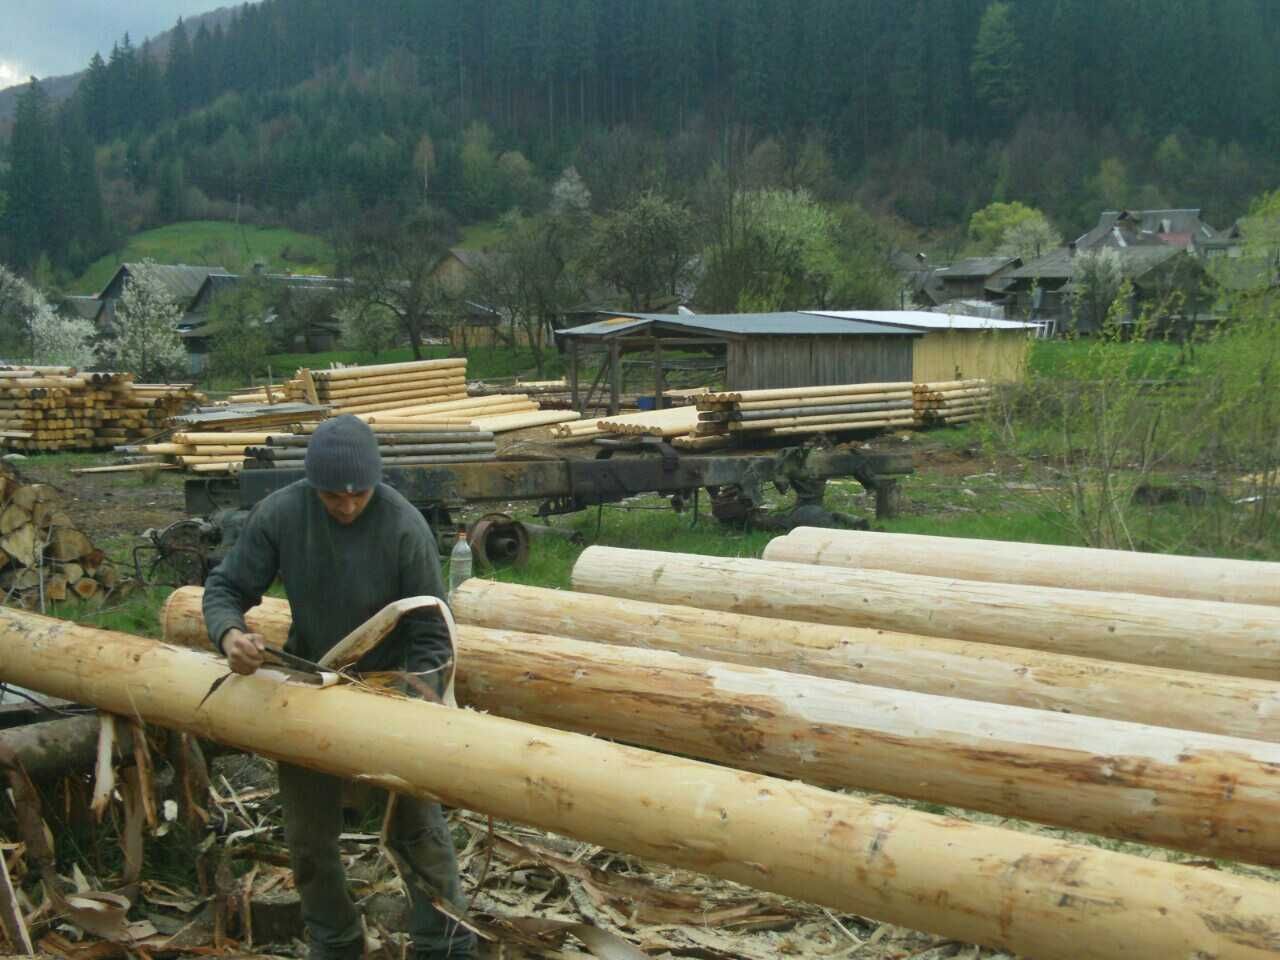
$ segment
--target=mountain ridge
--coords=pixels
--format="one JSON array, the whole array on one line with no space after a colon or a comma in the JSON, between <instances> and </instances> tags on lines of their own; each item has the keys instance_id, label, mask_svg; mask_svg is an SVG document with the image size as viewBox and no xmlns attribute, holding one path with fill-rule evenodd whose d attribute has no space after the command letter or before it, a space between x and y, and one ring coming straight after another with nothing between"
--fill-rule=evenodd
<instances>
[{"instance_id":1,"label":"mountain ridge","mask_svg":"<svg viewBox=\"0 0 1280 960\"><path fill-rule=\"evenodd\" d=\"M85 69L73 73L37 78L52 104L59 103L73 95L89 70ZM202 23L210 30L219 25L226 27L236 11L237 6L220 6L207 12L182 19L190 38ZM29 81L0 89L0 130L6 133L13 120L18 98ZM143 41L149 43L152 55L162 61L167 57L168 47L177 22L174 26ZM110 51L100 51L105 60Z\"/></svg>"}]
</instances>

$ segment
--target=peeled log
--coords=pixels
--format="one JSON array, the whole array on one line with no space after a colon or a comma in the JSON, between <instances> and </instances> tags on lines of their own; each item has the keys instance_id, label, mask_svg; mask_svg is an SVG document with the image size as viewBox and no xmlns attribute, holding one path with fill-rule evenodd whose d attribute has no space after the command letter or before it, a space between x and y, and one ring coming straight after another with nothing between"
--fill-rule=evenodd
<instances>
[{"instance_id":1,"label":"peeled log","mask_svg":"<svg viewBox=\"0 0 1280 960\"><path fill-rule=\"evenodd\" d=\"M763 556L765 560L894 571L908 574L953 577L966 580L1027 584L1070 589L1135 593L1159 596L1253 604L1280 605L1280 563L1172 555L973 539L800 527L766 545Z\"/></svg>"},{"instance_id":2,"label":"peeled log","mask_svg":"<svg viewBox=\"0 0 1280 960\"><path fill-rule=\"evenodd\" d=\"M1276 885L1265 880L1155 861L870 802L823 790L420 701L377 695L344 684L320 690L267 668L250 677L232 676L198 709L211 684L226 673L225 663L214 655L0 608L0 679L341 776L471 809L843 910L1047 960L1159 960L1191 956L1259 960L1280 951L1280 921L1275 910Z\"/></svg>"},{"instance_id":3,"label":"peeled log","mask_svg":"<svg viewBox=\"0 0 1280 960\"><path fill-rule=\"evenodd\" d=\"M581 554L572 571L573 588L586 592L817 623L869 627L1036 649L1093 658L1266 679L1274 678L1280 657L1280 609L1270 606L1221 603L916 576L883 571L822 568L819 576L812 565L591 546Z\"/></svg>"},{"instance_id":4,"label":"peeled log","mask_svg":"<svg viewBox=\"0 0 1280 960\"><path fill-rule=\"evenodd\" d=\"M458 636L458 698L462 704L506 717L619 740L830 787L861 789L990 812L1218 857L1280 866L1280 823L1275 816L1275 791L1280 782L1280 745L908 692L690 658L663 651L638 650L520 632L461 627ZM249 625L277 646L287 639L288 602L270 597L248 615ZM165 613L189 625L166 636L171 642L191 637L195 620L170 603Z\"/></svg>"},{"instance_id":5,"label":"peeled log","mask_svg":"<svg viewBox=\"0 0 1280 960\"><path fill-rule=\"evenodd\" d=\"M1275 742L1280 741L1280 682L1169 669L1062 655L1027 649L862 628L814 624L593 595L471 578L459 586L449 601L459 623L569 637L617 645L668 650L690 656L892 688Z\"/></svg>"}]
</instances>

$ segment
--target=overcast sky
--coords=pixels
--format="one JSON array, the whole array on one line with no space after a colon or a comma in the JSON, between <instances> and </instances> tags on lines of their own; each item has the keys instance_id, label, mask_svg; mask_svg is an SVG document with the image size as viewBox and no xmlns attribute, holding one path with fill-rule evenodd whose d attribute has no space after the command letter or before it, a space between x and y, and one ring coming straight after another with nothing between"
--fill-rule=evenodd
<instances>
[{"instance_id":1,"label":"overcast sky","mask_svg":"<svg viewBox=\"0 0 1280 960\"><path fill-rule=\"evenodd\" d=\"M172 27L178 18L206 12L228 4L228 0L0 0L0 89L24 82L33 74L41 78L77 72L86 67L95 50L107 58L113 44L127 32L135 44Z\"/></svg>"}]
</instances>

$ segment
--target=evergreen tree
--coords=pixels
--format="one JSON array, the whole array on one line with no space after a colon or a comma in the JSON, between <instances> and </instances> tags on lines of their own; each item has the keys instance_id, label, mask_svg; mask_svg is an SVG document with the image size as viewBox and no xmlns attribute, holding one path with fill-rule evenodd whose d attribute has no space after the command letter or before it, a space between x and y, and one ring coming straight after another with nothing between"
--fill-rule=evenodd
<instances>
[{"instance_id":1,"label":"evergreen tree","mask_svg":"<svg viewBox=\"0 0 1280 960\"><path fill-rule=\"evenodd\" d=\"M183 21L180 17L171 33L167 64L164 71L164 85L167 91L169 104L175 114L181 115L189 111L196 102L196 85L195 68L192 50Z\"/></svg>"},{"instance_id":2,"label":"evergreen tree","mask_svg":"<svg viewBox=\"0 0 1280 960\"><path fill-rule=\"evenodd\" d=\"M109 127L109 115L110 93L106 62L96 51L90 61L86 75L78 91L82 111L87 129L94 140L100 142L106 138Z\"/></svg>"},{"instance_id":3,"label":"evergreen tree","mask_svg":"<svg viewBox=\"0 0 1280 960\"><path fill-rule=\"evenodd\" d=\"M1023 106L1026 94L1022 48L1015 31L1012 10L1008 3L998 0L988 7L982 17L974 47L971 71L976 98L989 111L993 124L998 128L1006 128L1017 116Z\"/></svg>"},{"instance_id":4,"label":"evergreen tree","mask_svg":"<svg viewBox=\"0 0 1280 960\"><path fill-rule=\"evenodd\" d=\"M5 259L23 269L31 268L43 251L61 256L59 224L62 209L58 203L61 173L58 153L48 109L48 98L40 84L33 76L16 103L14 125L10 140L8 175L5 179L6 204L3 237Z\"/></svg>"}]
</instances>

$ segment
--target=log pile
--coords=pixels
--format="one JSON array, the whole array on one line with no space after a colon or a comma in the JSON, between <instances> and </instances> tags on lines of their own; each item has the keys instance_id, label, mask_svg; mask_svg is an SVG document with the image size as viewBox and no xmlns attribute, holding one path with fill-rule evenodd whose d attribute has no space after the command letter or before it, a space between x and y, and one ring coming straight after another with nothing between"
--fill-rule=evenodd
<instances>
[{"instance_id":1,"label":"log pile","mask_svg":"<svg viewBox=\"0 0 1280 960\"><path fill-rule=\"evenodd\" d=\"M319 689L271 669L226 680L225 662L214 655L133 636L57 622L28 613L0 610L0 679L334 774L520 822L573 838L821 904L841 913L866 915L1045 960L1163 960L1171 956L1260 957L1273 955L1280 931L1274 907L1276 885L1267 879L1155 860L926 812L477 712L375 693L352 683ZM753 750L754 736L733 744L743 713L712 704L703 709L724 749L737 757ZM776 700L765 683L742 690L763 723ZM816 739L824 729L825 702L799 719ZM556 654L526 679L541 685L543 672L560 677ZM369 749L370 730L397 731L377 752ZM808 747L802 725L786 736L793 754ZM1219 813L1221 785L1197 798ZM647 684L647 694L667 695L659 674ZM1101 776L1124 782L1127 769ZM573 669L591 674L593 665L579 661ZM1068 806L1072 793L1056 794Z\"/></svg>"},{"instance_id":2,"label":"log pile","mask_svg":"<svg viewBox=\"0 0 1280 960\"><path fill-rule=\"evenodd\" d=\"M394 427L400 429L410 429L416 426L441 425L469 425L494 433L499 433L560 423L578 418L577 412L556 410L542 410L538 402L523 394L506 393L431 402L395 407L370 413L356 414L372 426Z\"/></svg>"},{"instance_id":3,"label":"log pile","mask_svg":"<svg viewBox=\"0 0 1280 960\"><path fill-rule=\"evenodd\" d=\"M771 435L784 435L909 427L915 424L913 385L909 382L891 382L708 393L695 399L698 417L695 433L701 437L743 432L761 432Z\"/></svg>"},{"instance_id":4,"label":"log pile","mask_svg":"<svg viewBox=\"0 0 1280 960\"><path fill-rule=\"evenodd\" d=\"M25 451L98 450L162 431L169 418L204 398L189 384L133 384L133 374L108 372L78 373L72 368L27 367L0 369L0 446Z\"/></svg>"},{"instance_id":5,"label":"log pile","mask_svg":"<svg viewBox=\"0 0 1280 960\"><path fill-rule=\"evenodd\" d=\"M399 363L334 368L329 370L299 371L308 399L331 406L335 412L358 414L428 403L466 398L466 358L447 358Z\"/></svg>"},{"instance_id":6,"label":"log pile","mask_svg":"<svg viewBox=\"0 0 1280 960\"><path fill-rule=\"evenodd\" d=\"M124 578L109 559L78 529L60 506L54 489L44 484L24 484L8 470L0 473L0 585L4 603L29 610L52 611L65 602L87 603L98 607L111 595L131 589L133 583Z\"/></svg>"},{"instance_id":7,"label":"log pile","mask_svg":"<svg viewBox=\"0 0 1280 960\"><path fill-rule=\"evenodd\" d=\"M600 418L577 420L560 424L552 430L554 438L580 441L599 437L648 436L667 438L682 437L692 434L697 422L697 410L692 406L682 406L659 410L643 411Z\"/></svg>"},{"instance_id":8,"label":"log pile","mask_svg":"<svg viewBox=\"0 0 1280 960\"><path fill-rule=\"evenodd\" d=\"M739 558L712 557L593 546L583 552L573 571L574 588L590 593L650 600L802 622L887 630L1159 667L1273 680L1280 653L1280 607L954 579L946 575L921 575Z\"/></svg>"},{"instance_id":9,"label":"log pile","mask_svg":"<svg viewBox=\"0 0 1280 960\"><path fill-rule=\"evenodd\" d=\"M914 410L920 425L927 426L967 422L984 416L993 396L988 381L977 379L944 382L918 383L913 386Z\"/></svg>"},{"instance_id":10,"label":"log pile","mask_svg":"<svg viewBox=\"0 0 1280 960\"><path fill-rule=\"evenodd\" d=\"M1280 866L1280 825L1269 824L1271 767L1280 761L1280 744L969 701L707 660L669 652L605 645L581 639L463 625L459 634L458 701L499 716L611 739L836 789L855 788L994 813L1264 865ZM171 594L164 616L166 639L197 647L206 642L200 616L201 589L188 587ZM248 621L271 645L284 645L290 621L288 600L267 598ZM1201 826L1208 812L1204 798L1227 769L1233 777L1233 804L1212 812L1220 831L1207 838ZM544 605L555 591L525 588L520 599L535 595ZM1127 768L1124 778L1106 772Z\"/></svg>"},{"instance_id":11,"label":"log pile","mask_svg":"<svg viewBox=\"0 0 1280 960\"><path fill-rule=\"evenodd\" d=\"M496 446L493 433L472 427L455 426L436 429L427 425L411 431L375 432L383 465L389 467L431 464L457 463L490 460L496 456ZM264 442L249 446L244 450L247 465L252 468L272 468L301 469L306 455L310 433L270 435Z\"/></svg>"},{"instance_id":12,"label":"log pile","mask_svg":"<svg viewBox=\"0 0 1280 960\"><path fill-rule=\"evenodd\" d=\"M934 536L798 527L786 535L772 539L763 552L763 560L889 571L906 574L953 576L961 580L1033 585L1080 590L1133 593L1176 598L1280 606L1280 563Z\"/></svg>"},{"instance_id":13,"label":"log pile","mask_svg":"<svg viewBox=\"0 0 1280 960\"><path fill-rule=\"evenodd\" d=\"M276 434L293 434L312 426L327 414L327 408L303 403L254 404L248 403L202 408L170 418L167 424L172 434L168 440L139 444L116 445L116 452L137 458L126 464L92 469L96 472L131 470L183 469L198 473L235 473L244 466L246 446L266 443L268 438Z\"/></svg>"}]
</instances>

